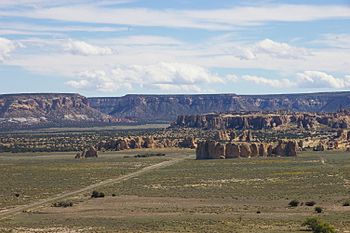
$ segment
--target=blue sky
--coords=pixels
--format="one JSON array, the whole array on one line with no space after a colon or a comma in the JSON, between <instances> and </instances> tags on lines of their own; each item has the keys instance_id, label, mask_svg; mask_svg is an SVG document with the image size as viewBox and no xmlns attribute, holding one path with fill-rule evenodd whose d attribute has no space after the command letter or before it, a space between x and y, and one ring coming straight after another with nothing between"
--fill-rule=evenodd
<instances>
[{"instance_id":1,"label":"blue sky","mask_svg":"<svg viewBox=\"0 0 350 233\"><path fill-rule=\"evenodd\" d=\"M172 1L150 0L146 1L128 0L16 0L0 0L0 93L39 92L77 92L87 96L119 96L130 93L223 93L256 94L350 90L350 0L320 1L303 1L299 0L283 1L264 0L260 1L238 1L184 0Z\"/></svg>"}]
</instances>

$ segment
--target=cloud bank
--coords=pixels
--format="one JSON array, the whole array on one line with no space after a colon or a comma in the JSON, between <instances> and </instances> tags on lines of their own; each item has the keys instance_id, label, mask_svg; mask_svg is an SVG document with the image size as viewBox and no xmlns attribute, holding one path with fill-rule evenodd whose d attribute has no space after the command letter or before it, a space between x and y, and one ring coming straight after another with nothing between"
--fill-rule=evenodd
<instances>
[{"instance_id":1,"label":"cloud bank","mask_svg":"<svg viewBox=\"0 0 350 233\"><path fill-rule=\"evenodd\" d=\"M141 66L140 65L126 66L119 66L109 70L102 70L86 71L79 74L80 79L66 82L67 85L77 89L84 90L95 89L101 92L111 92L123 89L131 90L136 87L154 90L159 90L173 92L198 92L202 91L199 84L224 83L223 79L217 75L212 73L200 66L178 63L166 63L162 62L157 64Z\"/></svg>"}]
</instances>

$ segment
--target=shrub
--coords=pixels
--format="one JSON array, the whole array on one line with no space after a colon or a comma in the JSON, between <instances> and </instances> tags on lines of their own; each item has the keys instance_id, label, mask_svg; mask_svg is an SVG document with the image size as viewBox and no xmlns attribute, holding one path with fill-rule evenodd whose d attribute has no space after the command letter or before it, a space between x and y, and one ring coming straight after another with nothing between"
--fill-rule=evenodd
<instances>
[{"instance_id":1,"label":"shrub","mask_svg":"<svg viewBox=\"0 0 350 233\"><path fill-rule=\"evenodd\" d=\"M73 205L73 203L69 201L60 201L55 203L51 206L56 207L61 207L65 208L68 207L72 207Z\"/></svg>"},{"instance_id":2,"label":"shrub","mask_svg":"<svg viewBox=\"0 0 350 233\"><path fill-rule=\"evenodd\" d=\"M117 195L113 193L112 196L113 197L115 197Z\"/></svg>"},{"instance_id":3,"label":"shrub","mask_svg":"<svg viewBox=\"0 0 350 233\"><path fill-rule=\"evenodd\" d=\"M315 207L315 211L318 213L322 213L323 211L324 210L320 207Z\"/></svg>"},{"instance_id":4,"label":"shrub","mask_svg":"<svg viewBox=\"0 0 350 233\"><path fill-rule=\"evenodd\" d=\"M302 225L302 226L306 226L307 228L315 233L336 233L335 228L328 223L325 222L317 218L313 218L315 217L306 219Z\"/></svg>"},{"instance_id":5,"label":"shrub","mask_svg":"<svg viewBox=\"0 0 350 233\"><path fill-rule=\"evenodd\" d=\"M309 201L304 203L306 204L304 205L309 206L313 206L317 203L314 201Z\"/></svg>"},{"instance_id":6,"label":"shrub","mask_svg":"<svg viewBox=\"0 0 350 233\"><path fill-rule=\"evenodd\" d=\"M105 195L103 192L93 191L91 195L91 198L103 198Z\"/></svg>"},{"instance_id":7,"label":"shrub","mask_svg":"<svg viewBox=\"0 0 350 233\"><path fill-rule=\"evenodd\" d=\"M288 205L291 207L297 207L298 206L300 202L297 200L294 200L290 201Z\"/></svg>"},{"instance_id":8,"label":"shrub","mask_svg":"<svg viewBox=\"0 0 350 233\"><path fill-rule=\"evenodd\" d=\"M345 201L343 204L343 206L350 206L350 201Z\"/></svg>"}]
</instances>

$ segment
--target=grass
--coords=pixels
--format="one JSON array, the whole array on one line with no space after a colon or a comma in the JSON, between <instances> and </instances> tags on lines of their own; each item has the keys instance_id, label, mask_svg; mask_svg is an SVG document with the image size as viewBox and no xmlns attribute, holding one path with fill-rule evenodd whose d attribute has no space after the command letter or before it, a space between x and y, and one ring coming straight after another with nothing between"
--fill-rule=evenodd
<instances>
[{"instance_id":1,"label":"grass","mask_svg":"<svg viewBox=\"0 0 350 233\"><path fill-rule=\"evenodd\" d=\"M140 179L129 180L122 185L105 189L109 192L113 191L123 195L134 195L170 197L199 198L228 198L244 200L254 200L269 201L285 199L311 200L320 201L338 201L343 197L348 196L349 192L348 180L350 179L350 157L348 153L328 154L323 154L326 164L321 164L319 154L315 153L308 153L299 158L238 159L236 160L201 160L203 161L190 160L156 171Z\"/></svg>"},{"instance_id":2,"label":"grass","mask_svg":"<svg viewBox=\"0 0 350 233\"><path fill-rule=\"evenodd\" d=\"M306 228L301 226L307 217L316 216L335 226L339 232L350 231L350 209L342 204L350 198L350 153L322 152L303 152L299 158L262 158L198 161L190 158L171 166L113 185L97 190L106 194L105 198L83 198L71 208L57 208L47 207L32 213L23 213L13 218L0 222L0 230L23 227L27 229L46 229L49 233L49 228L62 229L102 232L265 232L273 233L282 232L305 232ZM62 158L57 164L69 164L56 169L67 167L67 171L83 179L86 175L87 170L96 170L89 177L104 179L106 173L115 175L135 169L135 164L143 164L152 163L162 158L126 158L107 156L95 161L73 161ZM302 205L292 208L287 204L294 199L304 202L312 200L324 209L324 213L316 214L313 207ZM42 156L36 161L45 164L56 160L51 157ZM194 152L184 150L174 152L174 156L180 153L189 154ZM43 187L48 185L46 190L50 190L49 182L45 182ZM32 171L36 171L36 166L30 166ZM168 154L164 149L160 152Z\"/></svg>"},{"instance_id":3,"label":"grass","mask_svg":"<svg viewBox=\"0 0 350 233\"><path fill-rule=\"evenodd\" d=\"M67 191L71 191L111 178L117 177L137 170L149 165L168 159L166 158L154 158L147 160L132 158L126 160L121 157L126 153L115 152L113 153L100 154L100 157L96 159L86 159L78 160L74 159L74 153L42 153L8 154L1 154L0 159L0 209L9 208L18 205L26 204L30 202L48 197Z\"/></svg>"}]
</instances>

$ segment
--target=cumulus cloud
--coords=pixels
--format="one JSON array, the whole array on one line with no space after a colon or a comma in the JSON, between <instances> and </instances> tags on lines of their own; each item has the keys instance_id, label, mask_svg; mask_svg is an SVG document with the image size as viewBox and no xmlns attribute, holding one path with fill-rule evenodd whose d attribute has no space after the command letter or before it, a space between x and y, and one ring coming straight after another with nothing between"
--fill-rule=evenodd
<instances>
[{"instance_id":1,"label":"cumulus cloud","mask_svg":"<svg viewBox=\"0 0 350 233\"><path fill-rule=\"evenodd\" d=\"M9 40L5 38L0 37L0 62L4 62L10 55L10 53L14 51L17 48L22 46L22 45L16 42Z\"/></svg>"},{"instance_id":2,"label":"cumulus cloud","mask_svg":"<svg viewBox=\"0 0 350 233\"><path fill-rule=\"evenodd\" d=\"M82 55L86 56L93 55L111 55L113 52L111 48L105 47L101 47L93 45L83 41L69 40L68 42L64 44L64 50L71 53L75 55Z\"/></svg>"},{"instance_id":3,"label":"cumulus cloud","mask_svg":"<svg viewBox=\"0 0 350 233\"><path fill-rule=\"evenodd\" d=\"M245 75L241 77L243 80L255 83L255 84L260 85L268 86L276 88L288 88L294 86L294 85L290 80L286 79L269 79L264 77L249 75Z\"/></svg>"},{"instance_id":4,"label":"cumulus cloud","mask_svg":"<svg viewBox=\"0 0 350 233\"><path fill-rule=\"evenodd\" d=\"M323 72L317 71L305 71L305 72L297 74L297 82L299 87L306 88L330 88L339 89L350 88L350 76L348 75L343 78L337 78L329 74Z\"/></svg>"},{"instance_id":5,"label":"cumulus cloud","mask_svg":"<svg viewBox=\"0 0 350 233\"><path fill-rule=\"evenodd\" d=\"M250 60L257 59L264 55L269 56L273 58L284 59L296 59L311 55L310 51L304 48L292 46L287 43L274 41L270 39L264 39L253 44L241 46L234 45L224 49L225 52L238 58L241 60ZM230 43L227 40L226 43Z\"/></svg>"},{"instance_id":6,"label":"cumulus cloud","mask_svg":"<svg viewBox=\"0 0 350 233\"><path fill-rule=\"evenodd\" d=\"M210 72L202 67L194 65L179 63L165 63L163 62L158 64L141 66L142 65L124 66L119 66L109 70L103 70L87 71L79 74L80 78L79 80L72 80L65 83L68 85L77 89L96 89L102 92L111 92L123 89L131 90L136 87L174 92L198 92L202 90L198 87L202 84L217 83L224 83L223 79L217 75Z\"/></svg>"},{"instance_id":7,"label":"cumulus cloud","mask_svg":"<svg viewBox=\"0 0 350 233\"><path fill-rule=\"evenodd\" d=\"M277 42L270 39L265 39L263 40L258 42L254 47L255 54L256 53L262 53L267 54L273 57L291 59L296 59L305 56L310 55L310 53L304 48L295 47L290 45L286 43Z\"/></svg>"},{"instance_id":8,"label":"cumulus cloud","mask_svg":"<svg viewBox=\"0 0 350 233\"><path fill-rule=\"evenodd\" d=\"M337 78L332 75L328 74L324 72L316 71L306 71L297 73L295 77L290 79L270 79L263 77L258 76L246 75L242 76L242 80L252 82L258 85L268 86L275 88L290 88L294 87L301 88L316 88L320 89L324 88L331 89L345 89L350 88L350 75L346 75L342 78Z\"/></svg>"}]
</instances>

